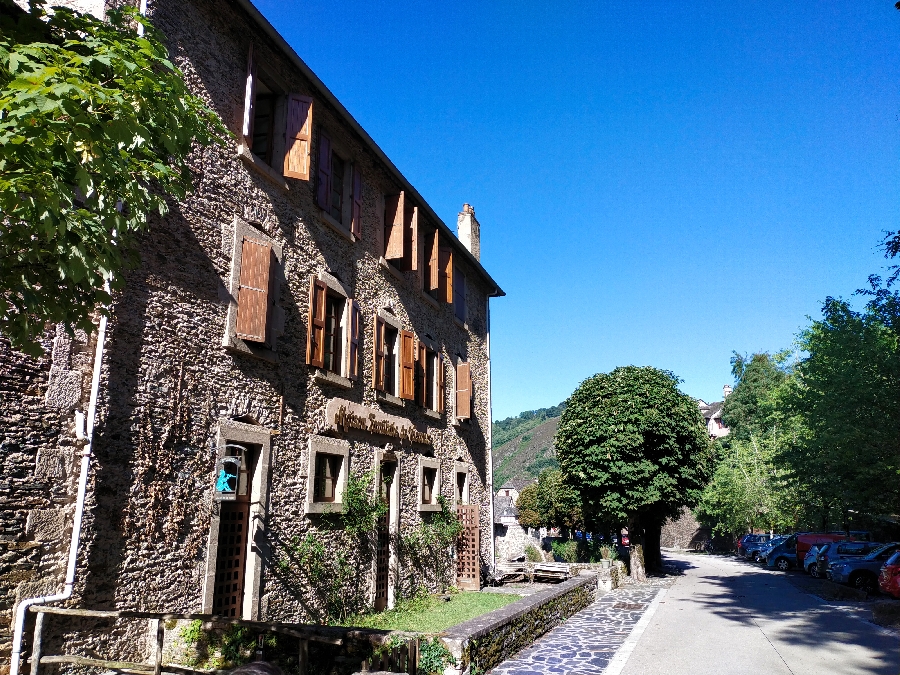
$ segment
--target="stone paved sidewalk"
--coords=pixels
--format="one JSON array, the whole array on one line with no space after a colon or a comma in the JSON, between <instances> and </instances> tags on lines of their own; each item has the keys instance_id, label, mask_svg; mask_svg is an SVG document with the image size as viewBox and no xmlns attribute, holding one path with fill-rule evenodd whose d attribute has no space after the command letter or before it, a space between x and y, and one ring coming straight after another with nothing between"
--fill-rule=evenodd
<instances>
[{"instance_id":1,"label":"stone paved sidewalk","mask_svg":"<svg viewBox=\"0 0 900 675\"><path fill-rule=\"evenodd\" d=\"M566 622L544 635L531 646L489 671L489 675L543 675L547 674L580 675L596 675L602 672L662 587L670 585L673 579L653 580L650 584L628 585L610 592L588 607L569 618Z\"/></svg>"}]
</instances>

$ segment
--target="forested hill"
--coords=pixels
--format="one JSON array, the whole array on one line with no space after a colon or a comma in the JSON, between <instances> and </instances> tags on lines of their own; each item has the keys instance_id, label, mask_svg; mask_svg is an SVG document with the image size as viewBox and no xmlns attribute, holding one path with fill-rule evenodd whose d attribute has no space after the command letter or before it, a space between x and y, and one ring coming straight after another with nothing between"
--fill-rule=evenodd
<instances>
[{"instance_id":1,"label":"forested hill","mask_svg":"<svg viewBox=\"0 0 900 675\"><path fill-rule=\"evenodd\" d=\"M492 426L492 436L494 479L494 486L497 490L506 480L535 478L545 468L558 466L553 445L553 441L560 416L564 408L564 403L560 405L521 413L517 416L494 422Z\"/></svg>"}]
</instances>

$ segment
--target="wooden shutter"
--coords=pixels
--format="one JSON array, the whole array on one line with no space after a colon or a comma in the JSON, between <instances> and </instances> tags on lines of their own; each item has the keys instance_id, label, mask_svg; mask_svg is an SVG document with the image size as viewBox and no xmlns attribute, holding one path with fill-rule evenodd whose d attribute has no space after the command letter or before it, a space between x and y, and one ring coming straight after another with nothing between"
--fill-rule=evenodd
<instances>
[{"instance_id":1,"label":"wooden shutter","mask_svg":"<svg viewBox=\"0 0 900 675\"><path fill-rule=\"evenodd\" d=\"M266 342L269 310L269 293L271 278L273 252L270 245L244 238L242 245L238 298L238 308L236 326L236 333L239 338L256 342Z\"/></svg>"},{"instance_id":2,"label":"wooden shutter","mask_svg":"<svg viewBox=\"0 0 900 675\"><path fill-rule=\"evenodd\" d=\"M451 247L439 247L439 295L438 299L449 304L453 304L453 255Z\"/></svg>"},{"instance_id":3,"label":"wooden shutter","mask_svg":"<svg viewBox=\"0 0 900 675\"><path fill-rule=\"evenodd\" d=\"M332 170L331 161L332 155L330 138L324 131L320 130L319 135L318 158L318 166L317 203L319 207L326 211L330 209L331 183L331 176Z\"/></svg>"},{"instance_id":4,"label":"wooden shutter","mask_svg":"<svg viewBox=\"0 0 900 675\"><path fill-rule=\"evenodd\" d=\"M425 407L427 399L426 395L427 385L427 353L425 345L421 340L418 344L416 362L416 382L418 389L418 394L417 399L420 405Z\"/></svg>"},{"instance_id":5,"label":"wooden shutter","mask_svg":"<svg viewBox=\"0 0 900 675\"><path fill-rule=\"evenodd\" d=\"M315 367L324 368L325 326L325 310L327 291L327 287L325 283L311 276L310 281L310 295L307 352L307 363Z\"/></svg>"},{"instance_id":6,"label":"wooden shutter","mask_svg":"<svg viewBox=\"0 0 900 675\"><path fill-rule=\"evenodd\" d=\"M355 165L352 170L352 205L351 228L351 233L359 239L361 236L362 191L362 184L361 173Z\"/></svg>"},{"instance_id":7,"label":"wooden shutter","mask_svg":"<svg viewBox=\"0 0 900 675\"><path fill-rule=\"evenodd\" d=\"M402 192L398 195L386 196L385 201L385 248L384 257L388 260L402 260L404 256L404 233L403 224L405 209L405 193Z\"/></svg>"},{"instance_id":8,"label":"wooden shutter","mask_svg":"<svg viewBox=\"0 0 900 675\"><path fill-rule=\"evenodd\" d=\"M373 339L373 389L380 391L384 391L384 379L385 357L384 349L385 331L385 322L377 314L374 316Z\"/></svg>"},{"instance_id":9,"label":"wooden shutter","mask_svg":"<svg viewBox=\"0 0 900 675\"><path fill-rule=\"evenodd\" d=\"M443 354L437 354L437 362L436 366L437 370L437 384L436 399L437 411L442 414L445 410L445 374Z\"/></svg>"},{"instance_id":10,"label":"wooden shutter","mask_svg":"<svg viewBox=\"0 0 900 675\"><path fill-rule=\"evenodd\" d=\"M400 333L400 364L401 368L400 377L400 398L407 400L414 400L415 396L415 339L413 333L409 331L402 330Z\"/></svg>"},{"instance_id":11,"label":"wooden shutter","mask_svg":"<svg viewBox=\"0 0 900 675\"><path fill-rule=\"evenodd\" d=\"M453 270L454 277L453 288L453 311L458 320L465 322L466 318L466 307L465 302L466 290L465 277L459 269L454 267Z\"/></svg>"},{"instance_id":12,"label":"wooden shutter","mask_svg":"<svg viewBox=\"0 0 900 675\"><path fill-rule=\"evenodd\" d=\"M251 43L249 48L246 80L242 130L244 148L248 151L252 151L252 142L256 87L257 71L255 62L253 56L253 44Z\"/></svg>"},{"instance_id":13,"label":"wooden shutter","mask_svg":"<svg viewBox=\"0 0 900 675\"><path fill-rule=\"evenodd\" d=\"M471 416L471 380L470 367L468 363L460 361L457 365L456 370L457 379L456 404L456 417L459 419L469 419Z\"/></svg>"},{"instance_id":14,"label":"wooden shutter","mask_svg":"<svg viewBox=\"0 0 900 675\"><path fill-rule=\"evenodd\" d=\"M361 315L359 305L356 300L349 300L348 303L347 349L348 359L348 367L347 372L350 379L354 380L358 379L359 373L359 343L360 323Z\"/></svg>"},{"instance_id":15,"label":"wooden shutter","mask_svg":"<svg viewBox=\"0 0 900 675\"><path fill-rule=\"evenodd\" d=\"M435 230L433 237L430 243L429 260L429 267L430 275L427 281L428 286L427 290L432 291L436 291L440 288L439 275L439 245L440 239L438 230Z\"/></svg>"},{"instance_id":16,"label":"wooden shutter","mask_svg":"<svg viewBox=\"0 0 900 675\"><path fill-rule=\"evenodd\" d=\"M286 143L283 172L284 176L308 181L310 177L310 152L312 131L312 122L313 102L312 98L296 94L288 96L286 122Z\"/></svg>"},{"instance_id":17,"label":"wooden shutter","mask_svg":"<svg viewBox=\"0 0 900 675\"><path fill-rule=\"evenodd\" d=\"M419 263L418 260L418 223L419 211L418 207L412 207L408 205L407 210L404 214L404 223L403 227L404 239L403 263L402 268L406 271L417 271Z\"/></svg>"},{"instance_id":18,"label":"wooden shutter","mask_svg":"<svg viewBox=\"0 0 900 675\"><path fill-rule=\"evenodd\" d=\"M385 213L386 209L385 200L385 195L380 192L377 193L376 214L375 232L376 238L376 247L377 255L382 256L385 251Z\"/></svg>"}]
</instances>

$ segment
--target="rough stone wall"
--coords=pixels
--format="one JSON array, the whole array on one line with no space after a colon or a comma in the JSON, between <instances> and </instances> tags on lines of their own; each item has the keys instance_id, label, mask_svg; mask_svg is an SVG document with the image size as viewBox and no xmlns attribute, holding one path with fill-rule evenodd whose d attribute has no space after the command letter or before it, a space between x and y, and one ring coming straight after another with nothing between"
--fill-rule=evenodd
<instances>
[{"instance_id":1,"label":"rough stone wall","mask_svg":"<svg viewBox=\"0 0 900 675\"><path fill-rule=\"evenodd\" d=\"M456 665L448 668L445 673L474 672L476 668L481 672L485 672L534 642L539 637L596 600L598 596L598 582L595 574L570 579L547 591L540 592L524 598L498 610L450 628L442 635L441 640L456 660Z\"/></svg>"},{"instance_id":2,"label":"rough stone wall","mask_svg":"<svg viewBox=\"0 0 900 675\"><path fill-rule=\"evenodd\" d=\"M684 507L678 519L667 519L661 530L661 546L667 548L685 549L692 548L697 539L704 539L709 537L709 528L703 528L689 509Z\"/></svg>"},{"instance_id":3,"label":"rough stone wall","mask_svg":"<svg viewBox=\"0 0 900 675\"><path fill-rule=\"evenodd\" d=\"M508 525L495 525L495 546L497 561L505 561L514 560L525 555L525 549L530 544L540 551L542 547L541 539L531 535L529 530L516 523Z\"/></svg>"},{"instance_id":4,"label":"rough stone wall","mask_svg":"<svg viewBox=\"0 0 900 675\"><path fill-rule=\"evenodd\" d=\"M243 104L247 53L252 40L255 57L291 91L314 97L314 128L324 126L363 174L362 239L354 243L325 223L315 202L314 183L290 179L287 191L237 158L235 142L197 152L192 161L196 191L182 203L171 203L167 217L155 217L140 244L141 265L128 273L110 320L94 448L95 453L75 601L85 607L200 612L210 526L216 507L213 496L216 433L220 419L242 419L274 431L264 529L253 545L264 562L260 593L260 619L303 621L311 616L300 600L303 592L272 573L287 545L315 531L329 535L320 518L304 516L309 436L326 430L325 405L333 397L344 398L406 418L431 433L444 478L440 493L452 501L454 461L470 465L469 502L481 505L481 548L484 564L489 562L491 522L486 432L490 423L486 340L488 287L460 255L454 258L467 277L468 325L454 321L451 306L424 301L416 275L385 270L378 257L379 195L400 192L390 173L322 97L239 8L224 0L151 2L149 18L166 34L171 53L191 86L238 133ZM453 410L452 362L459 353L471 364L475 395L472 421L454 426L448 413L436 420L410 401L398 407L379 402L371 385L373 316L386 306L416 336L432 335L447 360L446 409ZM276 364L222 348L228 306L233 229L236 216L283 245L284 267L278 303L285 312L284 333L278 340ZM305 359L310 276L328 270L346 285L362 307L360 379L349 389L314 382ZM59 446L71 448L71 416L46 418L41 401L49 363L4 355L2 362L22 371L11 388L13 398L31 390L16 439L36 438L49 453ZM55 507L48 494L67 494L71 451L54 486L33 483L35 440L22 455L22 440L7 440L3 460L15 465L3 475L22 479L11 499L34 510ZM418 527L418 454L433 451L417 446L401 448L401 533ZM351 437L350 470L358 476L374 468L374 451L389 444L385 437ZM5 532L18 544L24 541L24 509L15 509ZM1 590L9 603L23 579L9 577ZM97 636L89 644L98 654L116 651ZM39 553L17 554L25 566L37 564ZM318 134L314 134L312 170L315 174ZM401 568L402 579L416 573Z\"/></svg>"},{"instance_id":5,"label":"rough stone wall","mask_svg":"<svg viewBox=\"0 0 900 675\"><path fill-rule=\"evenodd\" d=\"M89 371L93 344L84 333L68 336L60 327L47 331L40 341L45 355L35 359L12 349L7 339L0 336L0 508L0 664L0 673L8 668L14 607L23 597L53 593L61 591L69 541L72 504L79 466L80 443L75 440L72 411L86 401L89 383L84 375Z\"/></svg>"}]
</instances>

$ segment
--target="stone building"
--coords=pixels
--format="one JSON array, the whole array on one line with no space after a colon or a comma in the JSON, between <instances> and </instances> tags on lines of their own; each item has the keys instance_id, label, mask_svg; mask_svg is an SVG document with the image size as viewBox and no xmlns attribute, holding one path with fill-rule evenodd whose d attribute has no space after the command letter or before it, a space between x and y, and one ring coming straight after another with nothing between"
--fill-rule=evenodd
<instances>
[{"instance_id":1,"label":"stone building","mask_svg":"<svg viewBox=\"0 0 900 675\"><path fill-rule=\"evenodd\" d=\"M698 405L705 421L710 438L715 439L723 437L728 435L730 431L722 419L722 413L724 405L724 400L729 396L732 391L732 387L728 385L723 385L723 401L708 403L698 398Z\"/></svg>"},{"instance_id":2,"label":"stone building","mask_svg":"<svg viewBox=\"0 0 900 675\"><path fill-rule=\"evenodd\" d=\"M347 552L357 574L346 593L361 593L365 604L379 608L423 586L436 590L442 580L408 561L398 542L437 515L443 502L475 514L463 539L474 550L454 552L450 582L478 587L481 567L493 564L490 405L489 299L504 294L480 263L480 226L470 205L464 205L454 234L376 144L248 0L150 0L147 10L193 90L217 112L236 136L226 147L209 147L194 156L195 191L163 218L156 217L140 244L141 264L127 273L125 290L116 296L105 337L49 330L42 359L27 358L5 347L0 354L0 459L3 463L0 593L3 615L0 648L9 657L9 625L21 600L61 590L82 447L93 452L71 606L220 614L251 619L307 621L322 617L322 605L299 567L306 558L296 552L314 538L332 559L342 554L340 515L356 485L389 503L371 559ZM96 416L88 408L97 374ZM95 424L90 444L83 436Z\"/></svg>"}]
</instances>

